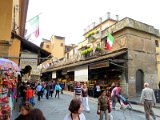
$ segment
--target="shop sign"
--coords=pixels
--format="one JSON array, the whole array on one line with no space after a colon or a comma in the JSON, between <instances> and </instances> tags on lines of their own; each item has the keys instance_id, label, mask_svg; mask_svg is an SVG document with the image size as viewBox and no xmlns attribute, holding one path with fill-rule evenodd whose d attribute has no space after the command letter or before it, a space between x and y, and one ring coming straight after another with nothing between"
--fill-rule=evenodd
<instances>
[{"instance_id":1,"label":"shop sign","mask_svg":"<svg viewBox=\"0 0 160 120\"><path fill-rule=\"evenodd\" d=\"M84 82L88 81L88 66L85 66L81 67L75 68L75 81L79 81Z\"/></svg>"},{"instance_id":2,"label":"shop sign","mask_svg":"<svg viewBox=\"0 0 160 120\"><path fill-rule=\"evenodd\" d=\"M52 72L52 78L56 78L56 72Z\"/></svg>"},{"instance_id":3,"label":"shop sign","mask_svg":"<svg viewBox=\"0 0 160 120\"><path fill-rule=\"evenodd\" d=\"M31 75L36 75L40 76L40 70L36 69L37 70L32 70L31 73Z\"/></svg>"},{"instance_id":4,"label":"shop sign","mask_svg":"<svg viewBox=\"0 0 160 120\"><path fill-rule=\"evenodd\" d=\"M106 62L102 62L89 65L89 69L96 69L100 68L109 67L109 62L105 61Z\"/></svg>"}]
</instances>

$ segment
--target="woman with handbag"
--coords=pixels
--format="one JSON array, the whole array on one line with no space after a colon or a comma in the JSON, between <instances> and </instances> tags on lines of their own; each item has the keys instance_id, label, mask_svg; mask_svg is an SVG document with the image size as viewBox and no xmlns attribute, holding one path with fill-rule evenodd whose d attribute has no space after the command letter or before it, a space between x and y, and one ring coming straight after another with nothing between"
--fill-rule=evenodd
<instances>
[{"instance_id":1,"label":"woman with handbag","mask_svg":"<svg viewBox=\"0 0 160 120\"><path fill-rule=\"evenodd\" d=\"M101 94L98 99L98 107L97 114L101 115L100 116L100 119L98 120L103 120L104 115L105 116L105 120L109 120L109 114L111 111L110 102L109 97L106 96L106 92L107 91L103 90L102 89Z\"/></svg>"}]
</instances>

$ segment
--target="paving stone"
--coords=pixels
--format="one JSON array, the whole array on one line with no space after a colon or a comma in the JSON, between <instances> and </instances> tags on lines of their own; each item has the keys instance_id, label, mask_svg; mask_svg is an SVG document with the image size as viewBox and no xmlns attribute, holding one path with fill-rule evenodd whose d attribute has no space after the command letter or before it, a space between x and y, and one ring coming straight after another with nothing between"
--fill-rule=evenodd
<instances>
[{"instance_id":1,"label":"paving stone","mask_svg":"<svg viewBox=\"0 0 160 120\"><path fill-rule=\"evenodd\" d=\"M36 103L35 107L40 108L43 112L46 118L46 120L63 120L65 116L68 112L68 107L70 102L73 97L67 94L64 94L60 96L60 99L56 98L51 98L48 100L44 98L39 102L40 101L36 101ZM117 109L119 110L112 111L111 113L114 119L115 120L145 120L145 118L144 113L139 113L134 111L128 110L123 110ZM97 109L97 105L96 102L89 102L90 108L91 109L90 113L88 113L84 112L85 116L86 116L86 120L99 120L99 116L96 113ZM13 114L11 120L13 120L18 116L18 112L16 110L12 112L14 113ZM160 118L157 118L157 120L160 120Z\"/></svg>"}]
</instances>

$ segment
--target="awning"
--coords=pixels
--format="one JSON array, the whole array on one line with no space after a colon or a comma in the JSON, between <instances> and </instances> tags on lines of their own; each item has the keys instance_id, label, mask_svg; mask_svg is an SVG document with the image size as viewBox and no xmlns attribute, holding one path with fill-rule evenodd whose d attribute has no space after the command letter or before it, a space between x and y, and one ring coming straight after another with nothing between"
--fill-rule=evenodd
<instances>
[{"instance_id":1,"label":"awning","mask_svg":"<svg viewBox=\"0 0 160 120\"><path fill-rule=\"evenodd\" d=\"M49 69L43 72L48 72L55 71L63 69L67 69L71 67L74 67L82 65L90 64L94 62L100 61L101 60L105 60L105 59L114 57L119 56L123 54L127 53L127 48L124 48L116 51L112 51L107 54L103 55L104 56L99 56L95 58L87 60L79 61L78 61L74 63L69 64L56 67L55 67L51 69Z\"/></svg>"},{"instance_id":2,"label":"awning","mask_svg":"<svg viewBox=\"0 0 160 120\"><path fill-rule=\"evenodd\" d=\"M42 59L38 59L38 64L39 64L45 61L46 60L48 60L46 58L50 57L51 53L50 53L47 51L43 49L31 42L20 36L15 33L12 32L12 38L16 38L21 41L21 50L27 50L34 53L38 54L38 56Z\"/></svg>"}]
</instances>

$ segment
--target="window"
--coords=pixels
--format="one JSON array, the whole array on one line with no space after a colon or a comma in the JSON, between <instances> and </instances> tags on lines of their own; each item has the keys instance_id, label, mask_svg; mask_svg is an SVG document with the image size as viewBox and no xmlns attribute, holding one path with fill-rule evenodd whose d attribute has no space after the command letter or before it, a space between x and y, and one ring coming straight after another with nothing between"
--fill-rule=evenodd
<instances>
[{"instance_id":1,"label":"window","mask_svg":"<svg viewBox=\"0 0 160 120\"><path fill-rule=\"evenodd\" d=\"M73 56L75 53L75 49L73 49Z\"/></svg>"},{"instance_id":2,"label":"window","mask_svg":"<svg viewBox=\"0 0 160 120\"><path fill-rule=\"evenodd\" d=\"M97 45L97 47L101 47L99 42Z\"/></svg>"},{"instance_id":3,"label":"window","mask_svg":"<svg viewBox=\"0 0 160 120\"><path fill-rule=\"evenodd\" d=\"M49 48L51 46L47 45L46 44L46 48Z\"/></svg>"},{"instance_id":4,"label":"window","mask_svg":"<svg viewBox=\"0 0 160 120\"><path fill-rule=\"evenodd\" d=\"M63 47L63 43L61 43L61 47Z\"/></svg>"},{"instance_id":5,"label":"window","mask_svg":"<svg viewBox=\"0 0 160 120\"><path fill-rule=\"evenodd\" d=\"M156 47L159 47L159 43L158 40L155 40L155 43Z\"/></svg>"},{"instance_id":6,"label":"window","mask_svg":"<svg viewBox=\"0 0 160 120\"><path fill-rule=\"evenodd\" d=\"M66 48L66 52L69 52L70 50L67 46Z\"/></svg>"},{"instance_id":7,"label":"window","mask_svg":"<svg viewBox=\"0 0 160 120\"><path fill-rule=\"evenodd\" d=\"M69 59L69 53L67 53L67 59Z\"/></svg>"}]
</instances>

